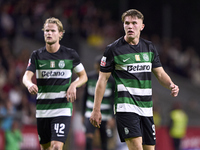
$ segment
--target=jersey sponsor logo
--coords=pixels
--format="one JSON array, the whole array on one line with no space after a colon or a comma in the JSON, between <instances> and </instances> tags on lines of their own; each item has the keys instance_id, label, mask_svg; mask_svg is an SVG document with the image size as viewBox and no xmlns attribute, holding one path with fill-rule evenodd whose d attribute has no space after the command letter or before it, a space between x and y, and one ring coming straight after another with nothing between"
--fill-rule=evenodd
<instances>
[{"instance_id":1,"label":"jersey sponsor logo","mask_svg":"<svg viewBox=\"0 0 200 150\"><path fill-rule=\"evenodd\" d=\"M127 71L147 71L151 69L151 66L149 65L128 65L127 67Z\"/></svg>"},{"instance_id":2,"label":"jersey sponsor logo","mask_svg":"<svg viewBox=\"0 0 200 150\"><path fill-rule=\"evenodd\" d=\"M106 57L104 55L101 60L101 64L99 65L103 66L106 66Z\"/></svg>"},{"instance_id":3,"label":"jersey sponsor logo","mask_svg":"<svg viewBox=\"0 0 200 150\"><path fill-rule=\"evenodd\" d=\"M128 59L124 59L123 62L125 62L129 60L131 58L126 58Z\"/></svg>"},{"instance_id":4,"label":"jersey sponsor logo","mask_svg":"<svg viewBox=\"0 0 200 150\"><path fill-rule=\"evenodd\" d=\"M49 71L42 71L42 77L55 77L64 76L65 74L65 72L61 71L55 71L57 72Z\"/></svg>"},{"instance_id":5,"label":"jersey sponsor logo","mask_svg":"<svg viewBox=\"0 0 200 150\"><path fill-rule=\"evenodd\" d=\"M64 68L65 67L65 63L64 60L61 60L58 65L60 68Z\"/></svg>"}]
</instances>

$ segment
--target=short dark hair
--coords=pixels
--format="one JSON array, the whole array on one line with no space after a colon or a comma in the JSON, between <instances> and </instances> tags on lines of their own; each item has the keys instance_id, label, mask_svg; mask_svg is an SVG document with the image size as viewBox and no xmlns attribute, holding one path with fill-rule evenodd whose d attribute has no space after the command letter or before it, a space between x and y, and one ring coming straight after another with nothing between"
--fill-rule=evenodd
<instances>
[{"instance_id":1,"label":"short dark hair","mask_svg":"<svg viewBox=\"0 0 200 150\"><path fill-rule=\"evenodd\" d=\"M128 10L122 14L122 18L121 16L122 22L124 22L126 16L130 16L135 17L135 15L138 19L142 19L143 22L144 20L144 15L139 11L135 9L132 9Z\"/></svg>"}]
</instances>

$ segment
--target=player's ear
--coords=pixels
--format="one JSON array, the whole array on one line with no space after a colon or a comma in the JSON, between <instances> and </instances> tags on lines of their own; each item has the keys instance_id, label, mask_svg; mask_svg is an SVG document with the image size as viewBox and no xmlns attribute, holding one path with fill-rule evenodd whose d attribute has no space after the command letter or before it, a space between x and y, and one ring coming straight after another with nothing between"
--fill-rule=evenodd
<instances>
[{"instance_id":1,"label":"player's ear","mask_svg":"<svg viewBox=\"0 0 200 150\"><path fill-rule=\"evenodd\" d=\"M61 38L63 36L63 32L59 32Z\"/></svg>"},{"instance_id":2,"label":"player's ear","mask_svg":"<svg viewBox=\"0 0 200 150\"><path fill-rule=\"evenodd\" d=\"M59 32L59 36L60 34L59 39L60 40L61 40L63 36L63 32Z\"/></svg>"},{"instance_id":3,"label":"player's ear","mask_svg":"<svg viewBox=\"0 0 200 150\"><path fill-rule=\"evenodd\" d=\"M141 31L144 29L145 25L146 24L142 24L142 26L140 30Z\"/></svg>"}]
</instances>

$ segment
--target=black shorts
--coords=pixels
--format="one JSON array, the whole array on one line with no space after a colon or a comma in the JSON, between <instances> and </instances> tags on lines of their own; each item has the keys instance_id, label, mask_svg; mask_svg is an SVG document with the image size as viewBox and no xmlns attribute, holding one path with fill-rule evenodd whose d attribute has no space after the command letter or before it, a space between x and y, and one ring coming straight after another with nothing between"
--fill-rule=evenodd
<instances>
[{"instance_id":1,"label":"black shorts","mask_svg":"<svg viewBox=\"0 0 200 150\"><path fill-rule=\"evenodd\" d=\"M86 133L90 133L94 134L96 129L99 129L95 127L90 123L90 122L89 118L85 118L84 122L86 130ZM100 128L100 133L106 132L106 127L107 121L102 121L99 130Z\"/></svg>"},{"instance_id":2,"label":"black shorts","mask_svg":"<svg viewBox=\"0 0 200 150\"><path fill-rule=\"evenodd\" d=\"M71 116L59 116L61 117L45 118L37 118L37 129L39 137L39 140L40 144L44 144L48 143L52 141L59 141L65 143L65 142L67 138L70 126L71 118Z\"/></svg>"},{"instance_id":3,"label":"black shorts","mask_svg":"<svg viewBox=\"0 0 200 150\"><path fill-rule=\"evenodd\" d=\"M125 142L125 139L129 138L138 137L142 137L143 143L143 145L155 145L156 143L155 127L153 119L153 117L147 117L139 116L138 114L126 112L118 112L117 111L116 116L117 127L121 142Z\"/></svg>"},{"instance_id":4,"label":"black shorts","mask_svg":"<svg viewBox=\"0 0 200 150\"><path fill-rule=\"evenodd\" d=\"M102 121L100 127L100 128L95 127L90 123L89 118L85 118L85 123L84 121L86 129L86 134L90 133L94 134L95 132L95 130L99 130L100 132L100 136L102 149L107 149L108 141L108 136L109 138L112 133L110 132L106 132L108 131L106 127L107 123L107 121Z\"/></svg>"}]
</instances>

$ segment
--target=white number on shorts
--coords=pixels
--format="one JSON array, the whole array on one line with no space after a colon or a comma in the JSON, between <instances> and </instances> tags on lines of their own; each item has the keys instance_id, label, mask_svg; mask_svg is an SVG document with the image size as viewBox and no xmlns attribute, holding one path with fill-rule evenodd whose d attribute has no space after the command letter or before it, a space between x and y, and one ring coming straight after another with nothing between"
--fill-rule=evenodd
<instances>
[{"instance_id":1,"label":"white number on shorts","mask_svg":"<svg viewBox=\"0 0 200 150\"><path fill-rule=\"evenodd\" d=\"M57 134L58 133L64 134L64 131L63 131L65 127L65 124L61 123L62 124L56 123L54 126L54 131L55 129Z\"/></svg>"},{"instance_id":2,"label":"white number on shorts","mask_svg":"<svg viewBox=\"0 0 200 150\"><path fill-rule=\"evenodd\" d=\"M152 125L153 135L155 135L155 125Z\"/></svg>"},{"instance_id":3,"label":"white number on shorts","mask_svg":"<svg viewBox=\"0 0 200 150\"><path fill-rule=\"evenodd\" d=\"M59 133L65 134L64 133L64 131L63 131L65 127L65 124L60 124L60 128Z\"/></svg>"}]
</instances>

